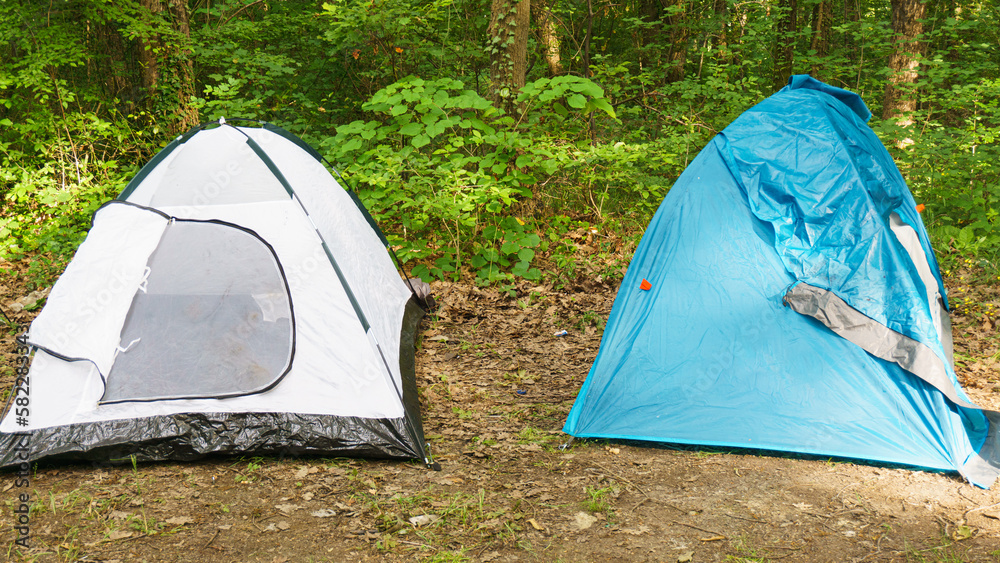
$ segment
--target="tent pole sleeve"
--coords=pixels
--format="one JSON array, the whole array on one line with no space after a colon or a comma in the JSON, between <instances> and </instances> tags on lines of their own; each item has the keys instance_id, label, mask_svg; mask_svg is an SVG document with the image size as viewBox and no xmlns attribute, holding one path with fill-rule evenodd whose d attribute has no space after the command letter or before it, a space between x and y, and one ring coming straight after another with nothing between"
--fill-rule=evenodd
<instances>
[{"instance_id":1,"label":"tent pole sleeve","mask_svg":"<svg viewBox=\"0 0 1000 563\"><path fill-rule=\"evenodd\" d=\"M317 227L303 204L276 165L259 145L250 137L246 135L247 143L279 181L292 199L296 201L303 213L309 220L342 286L345 291L364 330L369 334L386 369L386 373L402 402L403 394L396 383L380 346L374 336L369 323L348 282L321 232ZM411 434L411 438L421 449L420 454L428 465L432 463L424 450L424 445L416 436L416 431L410 413L404 408L407 429ZM348 190L359 205L359 209L364 209L353 193ZM380 235L381 241L386 242L384 237L376 227L376 232ZM372 222L371 216L365 213L367 219Z\"/></svg>"},{"instance_id":2,"label":"tent pole sleeve","mask_svg":"<svg viewBox=\"0 0 1000 563\"><path fill-rule=\"evenodd\" d=\"M295 196L294 191L284 176L273 161L267 154L259 144L250 137L244 133L247 143L253 151L263 162L281 184L291 198Z\"/></svg>"},{"instance_id":3,"label":"tent pole sleeve","mask_svg":"<svg viewBox=\"0 0 1000 563\"><path fill-rule=\"evenodd\" d=\"M360 306L344 275L325 240L323 238L318 229L315 231L321 242L322 247L350 301L355 312L365 331L369 330L370 326L365 315Z\"/></svg>"},{"instance_id":4,"label":"tent pole sleeve","mask_svg":"<svg viewBox=\"0 0 1000 563\"><path fill-rule=\"evenodd\" d=\"M353 308L363 327L367 331L370 326L367 319L326 241L313 221L307 210L275 163L257 143L250 137L246 135L247 143L279 181L289 195L298 205L310 222L320 241L323 249L351 303Z\"/></svg>"},{"instance_id":5,"label":"tent pole sleeve","mask_svg":"<svg viewBox=\"0 0 1000 563\"><path fill-rule=\"evenodd\" d=\"M293 189L273 161L258 143L244 133L247 143L279 181L290 196L295 198L308 217L308 212L295 194ZM365 220L373 230L381 242L390 252L395 259L398 268L405 274L402 264L389 244L388 240L356 193L348 185L346 191ZM337 170L331 166L339 179L346 184L344 180ZM415 296L416 292L408 280L406 282ZM328 249L325 250L333 263L334 261ZM359 309L357 309L361 318L364 319ZM302 146L300 139L296 144ZM345 281L345 288L348 287ZM363 320L366 325L367 331L367 323Z\"/></svg>"},{"instance_id":6,"label":"tent pole sleeve","mask_svg":"<svg viewBox=\"0 0 1000 563\"><path fill-rule=\"evenodd\" d=\"M153 157L150 161L146 163L127 185L124 190L120 193L116 199L123 201L127 199L150 173L170 154L182 143L181 138L179 137L170 143Z\"/></svg>"},{"instance_id":7,"label":"tent pole sleeve","mask_svg":"<svg viewBox=\"0 0 1000 563\"><path fill-rule=\"evenodd\" d=\"M325 239L313 221L307 210L277 166L258 143L246 135L247 143L279 181L289 195L298 205L304 214L309 220L321 243L322 247L351 303L353 308L365 331L369 331L370 325L351 288Z\"/></svg>"},{"instance_id":8,"label":"tent pole sleeve","mask_svg":"<svg viewBox=\"0 0 1000 563\"><path fill-rule=\"evenodd\" d=\"M357 207L384 245L388 246L388 241L384 234L367 209L360 200L355 192L342 176L335 166L318 153L318 151L299 137L280 127L269 123L257 121L262 125L264 129L272 132L280 136L293 143L305 151L318 161L329 166L340 182L349 194Z\"/></svg>"},{"instance_id":9,"label":"tent pole sleeve","mask_svg":"<svg viewBox=\"0 0 1000 563\"><path fill-rule=\"evenodd\" d=\"M410 434L410 438L420 449L420 454L427 465L431 465L432 461L426 453L423 442L416 436L416 428L412 419L412 415L409 410L405 408L405 403L402 391L396 383L384 354L356 298L333 255L318 229L316 229L316 234L320 238L322 246L330 261L365 331L369 336L386 370L386 375L404 406L404 415L407 429Z\"/></svg>"}]
</instances>

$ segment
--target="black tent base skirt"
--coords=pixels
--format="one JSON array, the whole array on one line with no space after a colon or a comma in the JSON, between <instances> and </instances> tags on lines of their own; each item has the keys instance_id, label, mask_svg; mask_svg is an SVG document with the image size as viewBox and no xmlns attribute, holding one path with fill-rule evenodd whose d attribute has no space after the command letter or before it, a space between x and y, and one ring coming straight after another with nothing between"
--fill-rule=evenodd
<instances>
[{"instance_id":1,"label":"black tent base skirt","mask_svg":"<svg viewBox=\"0 0 1000 563\"><path fill-rule=\"evenodd\" d=\"M85 461L107 463L130 461L191 461L214 455L264 455L282 457L306 455L363 457L389 459L420 459L422 448L409 438L405 418L377 419L284 413L183 413L174 415L84 423L41 429L21 434L0 434L0 467L13 467L41 458L47 461Z\"/></svg>"}]
</instances>

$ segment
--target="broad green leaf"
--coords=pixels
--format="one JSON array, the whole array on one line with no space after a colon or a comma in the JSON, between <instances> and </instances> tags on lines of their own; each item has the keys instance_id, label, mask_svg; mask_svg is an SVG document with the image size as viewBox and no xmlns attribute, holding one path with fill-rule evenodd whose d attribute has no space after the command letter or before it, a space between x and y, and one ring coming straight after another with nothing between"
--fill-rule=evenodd
<instances>
[{"instance_id":1,"label":"broad green leaf","mask_svg":"<svg viewBox=\"0 0 1000 563\"><path fill-rule=\"evenodd\" d=\"M604 93L602 89L595 83L589 81L583 82L583 81L570 85L570 89L571 89L584 95L594 97L603 97Z\"/></svg>"},{"instance_id":2,"label":"broad green leaf","mask_svg":"<svg viewBox=\"0 0 1000 563\"><path fill-rule=\"evenodd\" d=\"M359 149L362 145L362 141L357 138L353 138L341 146L341 150L345 152L353 151Z\"/></svg>"},{"instance_id":3,"label":"broad green leaf","mask_svg":"<svg viewBox=\"0 0 1000 563\"><path fill-rule=\"evenodd\" d=\"M586 106L587 102L586 98L582 95L578 94L573 94L567 98L567 103L572 107L578 109L582 109Z\"/></svg>"},{"instance_id":4,"label":"broad green leaf","mask_svg":"<svg viewBox=\"0 0 1000 563\"><path fill-rule=\"evenodd\" d=\"M411 140L411 144L416 148L420 148L430 143L430 138L425 134L418 134Z\"/></svg>"},{"instance_id":5,"label":"broad green leaf","mask_svg":"<svg viewBox=\"0 0 1000 563\"><path fill-rule=\"evenodd\" d=\"M511 270L511 273L516 276L523 277L529 272L530 262L522 260L516 263Z\"/></svg>"},{"instance_id":6,"label":"broad green leaf","mask_svg":"<svg viewBox=\"0 0 1000 563\"><path fill-rule=\"evenodd\" d=\"M607 113L611 118L616 118L615 112L613 108L607 100L603 98L596 98L592 100L592 102L596 108L601 110Z\"/></svg>"},{"instance_id":7,"label":"broad green leaf","mask_svg":"<svg viewBox=\"0 0 1000 563\"><path fill-rule=\"evenodd\" d=\"M406 124L400 128L399 133L405 135L409 136L413 136L419 134L423 130L423 126L418 122L411 122Z\"/></svg>"}]
</instances>

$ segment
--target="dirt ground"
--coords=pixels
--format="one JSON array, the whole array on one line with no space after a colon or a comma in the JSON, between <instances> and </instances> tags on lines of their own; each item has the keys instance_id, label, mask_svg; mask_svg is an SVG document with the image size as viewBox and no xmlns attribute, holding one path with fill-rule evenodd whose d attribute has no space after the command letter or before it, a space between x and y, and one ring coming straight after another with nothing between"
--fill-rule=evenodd
<instances>
[{"instance_id":1,"label":"dirt ground","mask_svg":"<svg viewBox=\"0 0 1000 563\"><path fill-rule=\"evenodd\" d=\"M460 283L435 283L440 310L424 322L417 363L424 424L430 448L443 470L434 472L415 462L309 458L216 458L193 463L141 463L133 466L39 465L31 477L30 550L14 545L15 475L0 472L0 519L6 559L36 561L247 561L276 563L306 561L630 561L641 562L780 561L837 562L928 561L1000 561L1000 490L978 490L956 475L744 451L678 449L631 443L577 442L564 449L563 422L594 357L617 287L588 273L566 288L519 286L516 297ZM954 319L961 378L974 402L1000 411L998 335L989 316L966 307ZM0 276L0 307L17 322L28 323L34 312L10 315L10 303L30 293L21 276ZM2 333L2 387L13 384L14 329ZM951 294L995 302L996 287L966 287L963 280L950 279ZM0 266L22 270L23 263Z\"/></svg>"}]
</instances>

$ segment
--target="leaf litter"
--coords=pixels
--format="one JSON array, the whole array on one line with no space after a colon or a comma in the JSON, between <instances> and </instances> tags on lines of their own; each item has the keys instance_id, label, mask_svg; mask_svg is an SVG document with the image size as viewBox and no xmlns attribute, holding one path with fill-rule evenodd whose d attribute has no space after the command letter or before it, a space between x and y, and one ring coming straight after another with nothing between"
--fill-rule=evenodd
<instances>
[{"instance_id":1,"label":"leaf litter","mask_svg":"<svg viewBox=\"0 0 1000 563\"><path fill-rule=\"evenodd\" d=\"M44 553L74 554L77 559L203 561L207 558L247 561L361 560L542 561L562 560L697 561L732 559L815 561L836 553L841 560L894 561L924 553L959 554L967 560L987 560L1000 539L1000 495L969 486L953 475L741 451L709 451L638 444L577 441L563 450L568 438L559 431L594 358L617 287L594 276L567 287L519 284L515 296L465 283L434 283L440 309L423 323L416 367L425 434L442 472L429 471L417 462L310 458L217 458L185 463L40 465L32 483L39 508L32 515L32 549L11 557L35 558ZM959 372L974 401L996 410L999 406L994 357L999 339L995 327L960 319L955 323L956 348L966 359ZM14 278L4 281L0 304L10 303L30 293ZM13 367L14 331L1 332L4 367ZM13 313L16 322L28 323L37 310ZM0 526L13 526L12 514L0 512ZM9 368L3 375L7 388L13 383Z\"/></svg>"}]
</instances>

